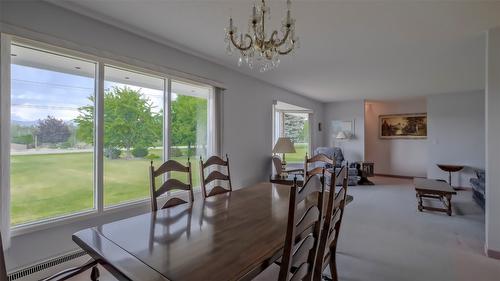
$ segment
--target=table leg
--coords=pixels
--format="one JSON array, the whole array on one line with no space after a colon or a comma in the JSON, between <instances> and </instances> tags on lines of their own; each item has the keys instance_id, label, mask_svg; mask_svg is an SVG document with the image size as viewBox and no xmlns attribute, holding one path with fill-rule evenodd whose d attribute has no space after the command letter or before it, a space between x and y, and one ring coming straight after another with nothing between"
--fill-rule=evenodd
<instances>
[{"instance_id":1,"label":"table leg","mask_svg":"<svg viewBox=\"0 0 500 281\"><path fill-rule=\"evenodd\" d=\"M423 205L422 198L419 193L418 191L416 194L416 196L418 200L418 209L421 213L423 210Z\"/></svg>"},{"instance_id":2,"label":"table leg","mask_svg":"<svg viewBox=\"0 0 500 281\"><path fill-rule=\"evenodd\" d=\"M451 216L452 212L451 207L451 195L446 195L445 197L447 201L447 212L448 216Z\"/></svg>"}]
</instances>

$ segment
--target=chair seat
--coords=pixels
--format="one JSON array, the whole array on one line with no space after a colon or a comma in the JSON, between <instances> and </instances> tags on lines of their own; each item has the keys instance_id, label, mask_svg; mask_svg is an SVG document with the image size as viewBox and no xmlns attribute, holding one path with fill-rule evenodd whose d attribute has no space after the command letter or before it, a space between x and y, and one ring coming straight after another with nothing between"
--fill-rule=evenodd
<instances>
[{"instance_id":1,"label":"chair seat","mask_svg":"<svg viewBox=\"0 0 500 281\"><path fill-rule=\"evenodd\" d=\"M255 281L274 281L278 280L278 279L280 268L281 267L275 264L273 264L268 267L256 277L252 280Z\"/></svg>"}]
</instances>

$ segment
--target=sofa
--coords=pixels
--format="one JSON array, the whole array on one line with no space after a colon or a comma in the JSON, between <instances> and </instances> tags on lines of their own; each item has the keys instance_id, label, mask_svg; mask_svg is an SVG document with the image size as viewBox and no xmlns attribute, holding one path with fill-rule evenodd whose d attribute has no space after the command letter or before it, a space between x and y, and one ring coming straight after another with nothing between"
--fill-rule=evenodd
<instances>
[{"instance_id":1,"label":"sofa","mask_svg":"<svg viewBox=\"0 0 500 281\"><path fill-rule=\"evenodd\" d=\"M319 147L314 150L314 155L320 154L324 154L330 158L334 158L335 160L335 167L338 168L343 167L341 166L348 163L344 163L344 157L341 148L337 147ZM354 166L349 165L348 172L348 185L352 186L357 185L359 178L358 173L358 169ZM326 168L334 168L332 167L326 166Z\"/></svg>"},{"instance_id":2,"label":"sofa","mask_svg":"<svg viewBox=\"0 0 500 281\"><path fill-rule=\"evenodd\" d=\"M476 174L477 178L471 178L470 181L472 187L473 193L473 198L484 210L485 204L485 171L483 170L476 170Z\"/></svg>"}]
</instances>

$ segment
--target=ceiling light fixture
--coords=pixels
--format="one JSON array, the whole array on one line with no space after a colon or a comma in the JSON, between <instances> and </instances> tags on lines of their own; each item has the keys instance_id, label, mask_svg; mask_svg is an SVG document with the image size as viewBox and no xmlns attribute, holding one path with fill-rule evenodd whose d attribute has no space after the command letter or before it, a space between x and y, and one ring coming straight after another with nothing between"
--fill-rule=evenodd
<instances>
[{"instance_id":1,"label":"ceiling light fixture","mask_svg":"<svg viewBox=\"0 0 500 281\"><path fill-rule=\"evenodd\" d=\"M230 16L229 23L229 27L225 29L226 34L225 41L227 45L226 51L230 56L233 52L234 47L239 53L238 67L242 65L244 60L252 70L256 61L260 66L260 71L263 72L278 67L280 60L280 56L289 54L295 51L299 46L299 39L295 35L295 19L291 18L291 0L286 1L287 10L286 17L282 20L281 39L277 30L273 30L269 38L265 27L266 20L271 20L270 7L266 5L265 0L261 0L260 4L253 6L253 12L250 18L247 33L238 33L236 28L233 24L233 20Z\"/></svg>"}]
</instances>

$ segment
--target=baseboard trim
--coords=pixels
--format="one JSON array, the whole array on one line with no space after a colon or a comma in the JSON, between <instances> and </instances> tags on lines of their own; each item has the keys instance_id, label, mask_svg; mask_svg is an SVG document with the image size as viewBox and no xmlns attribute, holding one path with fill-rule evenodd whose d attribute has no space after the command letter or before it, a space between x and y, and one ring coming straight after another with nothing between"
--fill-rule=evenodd
<instances>
[{"instance_id":1,"label":"baseboard trim","mask_svg":"<svg viewBox=\"0 0 500 281\"><path fill-rule=\"evenodd\" d=\"M491 258L498 259L500 259L500 251L493 250L489 249L485 249L486 251L486 255Z\"/></svg>"},{"instance_id":2,"label":"baseboard trim","mask_svg":"<svg viewBox=\"0 0 500 281\"><path fill-rule=\"evenodd\" d=\"M410 176L405 176L397 175L381 174L376 173L374 174L375 176L384 177L398 178L403 179L413 179L416 177Z\"/></svg>"}]
</instances>

